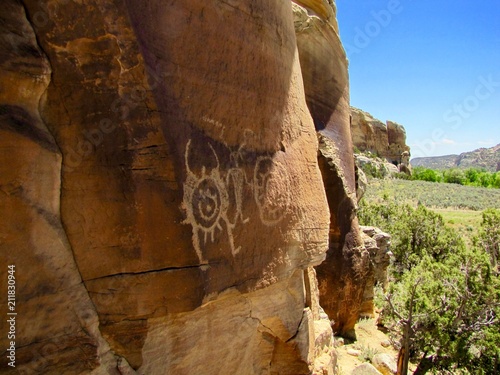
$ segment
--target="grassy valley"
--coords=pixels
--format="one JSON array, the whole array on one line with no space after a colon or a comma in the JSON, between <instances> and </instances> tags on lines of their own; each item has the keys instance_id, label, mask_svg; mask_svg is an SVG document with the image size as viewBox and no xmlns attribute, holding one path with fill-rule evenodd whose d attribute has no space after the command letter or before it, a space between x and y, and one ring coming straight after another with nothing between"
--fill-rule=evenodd
<instances>
[{"instance_id":1,"label":"grassy valley","mask_svg":"<svg viewBox=\"0 0 500 375\"><path fill-rule=\"evenodd\" d=\"M450 210L458 210L481 211L488 208L493 208L500 209L500 189L495 189L461 185L455 184L445 184L423 181L415 181L395 179L371 179L369 183L365 194L364 199L372 203L379 203L388 199L392 202L400 204L406 203L412 205L422 204L426 207L443 211Z\"/></svg>"},{"instance_id":2,"label":"grassy valley","mask_svg":"<svg viewBox=\"0 0 500 375\"><path fill-rule=\"evenodd\" d=\"M445 184L432 182L395 179L374 179L370 179L364 198L367 203L382 203L388 201L399 204L407 204L416 207L419 203L442 215L446 224L460 233L463 237L467 239L476 234L482 219L482 211L489 208L500 209L500 189L495 189L454 184Z\"/></svg>"}]
</instances>

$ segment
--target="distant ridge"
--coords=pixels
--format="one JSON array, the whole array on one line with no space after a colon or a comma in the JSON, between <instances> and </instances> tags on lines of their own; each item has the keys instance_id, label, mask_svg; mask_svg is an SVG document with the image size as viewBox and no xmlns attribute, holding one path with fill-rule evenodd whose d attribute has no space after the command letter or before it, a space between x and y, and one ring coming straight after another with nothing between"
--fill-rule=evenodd
<instances>
[{"instance_id":1,"label":"distant ridge","mask_svg":"<svg viewBox=\"0 0 500 375\"><path fill-rule=\"evenodd\" d=\"M410 164L414 167L421 166L433 169L441 169L458 168L462 169L473 168L483 168L489 171L494 172L500 170L500 143L495 146L490 148L480 148L473 151L463 153L459 155L448 155L433 157L423 157L413 158Z\"/></svg>"}]
</instances>

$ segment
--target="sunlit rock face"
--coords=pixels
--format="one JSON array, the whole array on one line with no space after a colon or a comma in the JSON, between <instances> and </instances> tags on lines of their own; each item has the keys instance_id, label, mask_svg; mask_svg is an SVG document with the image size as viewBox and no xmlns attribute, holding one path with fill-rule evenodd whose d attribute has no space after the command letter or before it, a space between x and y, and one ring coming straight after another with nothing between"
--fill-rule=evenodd
<instances>
[{"instance_id":1,"label":"sunlit rock face","mask_svg":"<svg viewBox=\"0 0 500 375\"><path fill-rule=\"evenodd\" d=\"M390 262L391 253L389 249L390 240L391 236L378 228L369 226L361 226L361 232L365 247L369 253L370 265L363 297L363 302L359 316L370 318L375 318L375 307L374 303L375 287L377 286L385 291L388 285L388 269Z\"/></svg>"},{"instance_id":2,"label":"sunlit rock face","mask_svg":"<svg viewBox=\"0 0 500 375\"><path fill-rule=\"evenodd\" d=\"M370 114L359 109L351 107L351 132L354 147L358 150L363 152L368 151L382 158L395 165L404 163L402 155L405 151L409 152L410 148L406 143L406 132L404 127L397 123L390 121L382 122L374 117Z\"/></svg>"},{"instance_id":3,"label":"sunlit rock face","mask_svg":"<svg viewBox=\"0 0 500 375\"><path fill-rule=\"evenodd\" d=\"M305 374L321 369L321 373L333 373L328 332L319 309L316 278L311 268L324 261L332 225L317 155L318 143L314 123L307 106L294 31L292 4L285 1L187 1L180 2L146 1L6 0L2 6L0 28L0 128L2 208L1 264L16 264L18 322L16 371L28 373L159 374L266 374ZM334 213L350 235L351 209ZM325 134L334 137L345 132L326 121ZM338 160L341 171L347 171L353 160ZM351 146L339 137L338 150ZM332 235L342 244L343 231ZM347 187L354 173L345 172ZM6 281L6 269L1 269L0 277ZM5 332L7 322L1 322L0 331ZM332 118L344 118L337 110ZM341 102L348 100L344 89Z\"/></svg>"},{"instance_id":4,"label":"sunlit rock face","mask_svg":"<svg viewBox=\"0 0 500 375\"><path fill-rule=\"evenodd\" d=\"M331 214L329 245L326 261L317 267L320 297L321 304L332 320L334 331L346 336L353 335L353 329L359 314L368 266L368 256L361 239L356 217L356 189L355 174L350 127L349 87L348 82L347 59L339 37L334 5L329 5L331 17L321 18L310 13L311 5L305 2L299 2L308 9L294 5L295 28L307 103L319 134L320 144L318 157Z\"/></svg>"}]
</instances>

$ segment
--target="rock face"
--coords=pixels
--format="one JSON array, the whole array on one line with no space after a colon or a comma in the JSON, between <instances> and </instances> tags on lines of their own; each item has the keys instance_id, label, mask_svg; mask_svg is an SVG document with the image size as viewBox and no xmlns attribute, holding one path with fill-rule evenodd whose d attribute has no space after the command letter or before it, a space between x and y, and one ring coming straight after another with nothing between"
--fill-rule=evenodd
<instances>
[{"instance_id":1,"label":"rock face","mask_svg":"<svg viewBox=\"0 0 500 375\"><path fill-rule=\"evenodd\" d=\"M409 152L409 146L406 145L406 132L403 126L389 120L385 124L368 113L356 108L351 107L351 129L353 144L360 152L368 151L388 160L391 163L398 165L402 162L402 155L405 151Z\"/></svg>"},{"instance_id":2,"label":"rock face","mask_svg":"<svg viewBox=\"0 0 500 375\"><path fill-rule=\"evenodd\" d=\"M388 283L388 275L387 270L390 263L390 258L391 254L389 250L390 239L390 235L382 231L378 228L369 226L360 226L365 247L369 254L370 264L368 275L367 274L365 288L363 296L363 302L359 315L363 317L374 318L374 288L377 284L385 290Z\"/></svg>"},{"instance_id":3,"label":"rock face","mask_svg":"<svg viewBox=\"0 0 500 375\"><path fill-rule=\"evenodd\" d=\"M338 35L333 4L322 0L300 1L310 12L285 1L220 2L139 0L75 1L5 0L0 15L0 133L2 232L0 239L0 263L16 267L16 306L15 369L6 365L7 352L2 352L2 373L87 374L333 374L335 363L331 318L338 333L350 333L358 316L369 264L355 215L356 202L354 165L350 130L347 63ZM0 272L2 283L8 278L5 266ZM8 324L3 318L0 331L7 332Z\"/></svg>"},{"instance_id":4,"label":"rock face","mask_svg":"<svg viewBox=\"0 0 500 375\"><path fill-rule=\"evenodd\" d=\"M294 6L295 27L307 104L320 135L319 164L321 169L331 215L329 246L326 260L316 268L318 277L321 304L332 321L334 331L340 335L351 336L361 307L366 272L368 272L368 257L361 238L355 213L356 205L356 187L354 161L345 155L352 155L352 143L349 122L350 113L347 60L339 38L336 21L333 16L325 20L309 15L305 8ZM335 15L335 8L331 7L331 13Z\"/></svg>"}]
</instances>

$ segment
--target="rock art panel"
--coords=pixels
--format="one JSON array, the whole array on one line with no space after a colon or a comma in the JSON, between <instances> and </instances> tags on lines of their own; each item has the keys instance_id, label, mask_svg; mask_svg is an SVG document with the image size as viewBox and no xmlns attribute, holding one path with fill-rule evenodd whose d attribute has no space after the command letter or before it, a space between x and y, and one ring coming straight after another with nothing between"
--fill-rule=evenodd
<instances>
[{"instance_id":1,"label":"rock art panel","mask_svg":"<svg viewBox=\"0 0 500 375\"><path fill-rule=\"evenodd\" d=\"M267 156L263 156L258 158L255 166L253 183L254 187L254 195L256 203L259 209L260 218L263 224L270 226L278 224L283 218L290 204L290 195L287 189L283 190L279 184L279 181L286 181L289 179L288 174L284 166Z\"/></svg>"},{"instance_id":2,"label":"rock art panel","mask_svg":"<svg viewBox=\"0 0 500 375\"><path fill-rule=\"evenodd\" d=\"M192 373L202 364L206 374L220 374L220 355L228 354L225 368L263 374L277 368L282 373L310 373L314 366L315 338L309 325L301 324L308 308L304 270L323 261L328 244L329 214L317 161L317 141L313 122L306 105L290 3L261 1L244 2L127 0L87 1L9 1L0 14L7 21L0 23L3 44L16 47L0 51L1 79L0 113L4 137L0 139L6 179L2 181L3 198L13 219L2 256L22 256L29 266L21 280L24 315L38 324L20 332L19 366L45 373L145 374ZM245 340L225 323L232 311ZM45 344L50 343L42 356L47 365L34 364ZM28 41L15 39L26 34Z\"/></svg>"},{"instance_id":3,"label":"rock art panel","mask_svg":"<svg viewBox=\"0 0 500 375\"><path fill-rule=\"evenodd\" d=\"M188 141L186 148L185 161L185 165L187 172L187 178L184 184L184 189L183 206L186 212L187 219L182 223L190 224L193 229L193 245L201 262L206 262L203 257L201 250L200 242L206 243L208 236L213 243L215 236L215 230L222 231L227 230L231 252L234 255L239 252L240 247L235 248L232 232L235 224L232 223L228 217L229 199L229 195L227 191L226 184L222 179L219 168L220 168L219 161L214 149L210 146L213 155L217 161L217 166L208 172L203 166L200 177L192 172L189 166L188 156L191 141ZM241 217L241 200L238 200L240 204L236 208L236 215ZM236 196L240 196L241 190L241 186L234 186Z\"/></svg>"}]
</instances>

